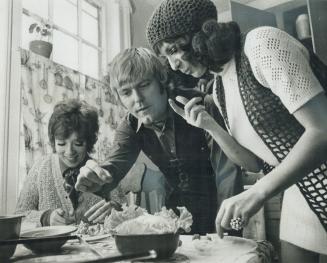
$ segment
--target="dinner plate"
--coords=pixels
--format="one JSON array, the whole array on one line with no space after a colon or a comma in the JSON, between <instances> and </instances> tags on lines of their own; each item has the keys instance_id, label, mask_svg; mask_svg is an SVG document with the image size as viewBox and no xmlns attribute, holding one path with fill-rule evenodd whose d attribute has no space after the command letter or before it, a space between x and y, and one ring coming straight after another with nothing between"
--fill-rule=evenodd
<instances>
[{"instance_id":1,"label":"dinner plate","mask_svg":"<svg viewBox=\"0 0 327 263\"><path fill-rule=\"evenodd\" d=\"M74 226L47 226L45 227L39 227L25 231L20 234L20 237L24 238L37 237L49 237L58 236L67 235L77 230L78 229Z\"/></svg>"},{"instance_id":2,"label":"dinner plate","mask_svg":"<svg viewBox=\"0 0 327 263\"><path fill-rule=\"evenodd\" d=\"M100 235L96 235L92 236L88 235L82 235L82 237L84 240L88 242L97 241L107 238L111 236L110 234L104 234Z\"/></svg>"}]
</instances>

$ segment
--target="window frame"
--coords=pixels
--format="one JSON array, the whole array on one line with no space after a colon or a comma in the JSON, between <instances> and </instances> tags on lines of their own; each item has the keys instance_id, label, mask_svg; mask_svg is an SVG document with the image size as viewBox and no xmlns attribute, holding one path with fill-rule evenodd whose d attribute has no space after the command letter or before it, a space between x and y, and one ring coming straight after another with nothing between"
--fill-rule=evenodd
<instances>
[{"instance_id":1,"label":"window frame","mask_svg":"<svg viewBox=\"0 0 327 263\"><path fill-rule=\"evenodd\" d=\"M2 77L1 82L5 88L2 92L1 100L3 107L3 112L0 116L0 123L3 127L2 138L0 138L0 147L2 159L0 166L0 212L4 214L9 214L14 213L16 204L19 194L19 181L21 180L19 168L20 145L19 140L19 136L21 121L21 88L20 90L21 67L20 56L22 21L22 0L1 0L1 7L4 7L0 12L7 12L7 16L1 16L0 19L3 23L4 33L6 40L0 42L0 46L4 48L4 52L8 55L0 57L0 61L7 66L0 72ZM134 11L129 0L97 0L104 4L105 8L101 19L102 33L102 46L104 50L102 61L102 69L106 70L107 63L122 49L131 47L130 22L130 14Z\"/></svg>"},{"instance_id":2,"label":"window frame","mask_svg":"<svg viewBox=\"0 0 327 263\"><path fill-rule=\"evenodd\" d=\"M105 15L104 14L106 10L106 3L102 0L77 0L77 34L72 33L60 26L54 23L53 8L53 0L47 0L49 4L48 5L48 19L43 18L37 14L33 13L33 12L22 7L22 14L29 16L40 22L50 24L54 30L57 30L62 33L76 40L78 46L77 69L73 69L83 74L88 75L88 74L82 71L83 67L83 43L97 50L98 54L98 77L92 76L91 77L101 80L105 74L104 75L105 66L107 63L106 59L107 55L106 53L105 18L104 20ZM83 32L81 16L82 12L82 1L85 1L91 5L97 7L99 16L98 19L98 34L99 32L98 46L92 43L82 37L82 32ZM51 43L53 38L53 34L49 38ZM50 59L53 60L51 55Z\"/></svg>"}]
</instances>

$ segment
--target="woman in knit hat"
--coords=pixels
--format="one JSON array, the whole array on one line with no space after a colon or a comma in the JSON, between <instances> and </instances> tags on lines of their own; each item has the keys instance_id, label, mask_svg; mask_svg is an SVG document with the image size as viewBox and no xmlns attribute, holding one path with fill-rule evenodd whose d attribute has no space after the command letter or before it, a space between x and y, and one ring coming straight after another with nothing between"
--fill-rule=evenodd
<instances>
[{"instance_id":1,"label":"woman in knit hat","mask_svg":"<svg viewBox=\"0 0 327 263\"><path fill-rule=\"evenodd\" d=\"M238 228L247 223L250 217L256 213L268 199L285 190L283 202L280 230L280 237L282 241L282 258L284 262L317 262L319 254L327 254L327 165L326 161L327 141L327 99L324 93L327 85L326 68L317 57L291 36L277 28L267 27L260 27L252 30L246 34L241 34L236 22L218 23L216 7L210 0L164 0L155 10L147 25L147 38L150 45L159 56L165 57L173 70L178 70L185 74L200 78L208 71L214 75L213 99L225 121L227 132L222 129L199 104L200 99L196 98L189 101L182 97L176 99L185 105L183 110L171 101L171 106L190 123L209 132L224 151L224 138L228 132L238 143L252 154L262 159L263 171L267 174L248 190L225 201L218 212L216 223L218 233L221 237L223 229Z\"/></svg>"}]
</instances>

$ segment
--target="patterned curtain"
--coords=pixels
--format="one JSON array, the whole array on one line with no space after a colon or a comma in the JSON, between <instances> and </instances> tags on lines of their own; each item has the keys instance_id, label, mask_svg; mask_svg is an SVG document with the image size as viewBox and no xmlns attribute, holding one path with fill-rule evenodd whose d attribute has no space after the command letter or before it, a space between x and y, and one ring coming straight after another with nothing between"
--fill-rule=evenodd
<instances>
[{"instance_id":1,"label":"patterned curtain","mask_svg":"<svg viewBox=\"0 0 327 263\"><path fill-rule=\"evenodd\" d=\"M91 78L78 72L53 62L43 57L22 49L21 54L21 125L20 140L21 144L20 149L20 168L19 189L21 189L22 184L26 175L34 162L46 154L52 151L48 140L47 129L48 121L52 113L54 105L59 101L69 98L76 98L83 99L98 109L100 126L98 140L95 146L95 151L92 155L93 158L101 162L107 157L112 144L115 129L126 112L120 107L119 107L106 82L102 82Z\"/></svg>"}]
</instances>

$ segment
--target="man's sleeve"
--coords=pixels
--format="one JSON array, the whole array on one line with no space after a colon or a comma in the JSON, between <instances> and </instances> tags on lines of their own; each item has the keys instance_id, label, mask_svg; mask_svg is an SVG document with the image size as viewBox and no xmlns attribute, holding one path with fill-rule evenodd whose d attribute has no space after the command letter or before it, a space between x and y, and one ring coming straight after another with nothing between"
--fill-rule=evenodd
<instances>
[{"instance_id":1,"label":"man's sleeve","mask_svg":"<svg viewBox=\"0 0 327 263\"><path fill-rule=\"evenodd\" d=\"M129 122L126 117L116 130L112 148L109 151L109 155L106 161L101 166L113 177L113 182L109 184L105 184L100 191L95 194L101 196L106 199L110 199L109 197L110 191L114 189L122 179L123 179L135 162L140 152L140 147L137 135L133 128Z\"/></svg>"},{"instance_id":2,"label":"man's sleeve","mask_svg":"<svg viewBox=\"0 0 327 263\"><path fill-rule=\"evenodd\" d=\"M210 160L215 174L215 178L217 190L217 196L218 208L219 208L223 200L233 196L242 192L243 188L242 172L240 167L233 163L223 152L220 147L210 135L206 132L206 137L208 146L210 151ZM226 130L225 124L223 119L218 109L213 100L212 95L207 95L204 100L205 107L208 112L216 121L220 125Z\"/></svg>"}]
</instances>

